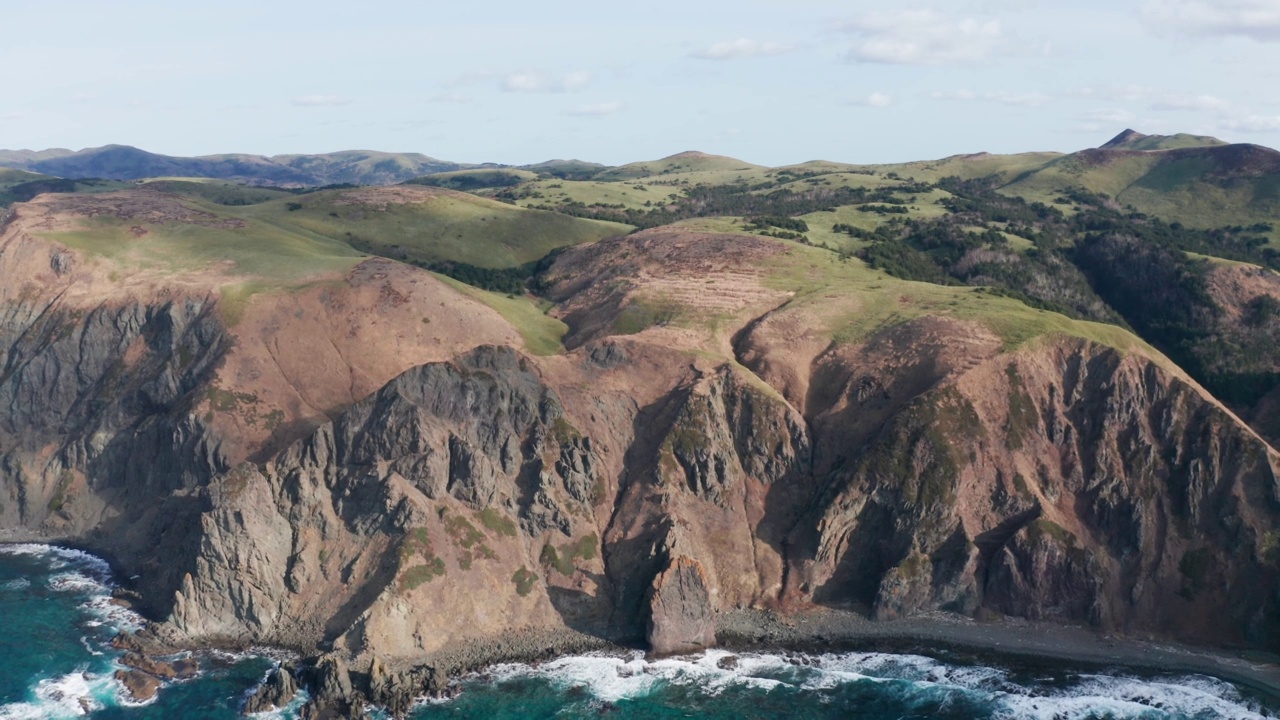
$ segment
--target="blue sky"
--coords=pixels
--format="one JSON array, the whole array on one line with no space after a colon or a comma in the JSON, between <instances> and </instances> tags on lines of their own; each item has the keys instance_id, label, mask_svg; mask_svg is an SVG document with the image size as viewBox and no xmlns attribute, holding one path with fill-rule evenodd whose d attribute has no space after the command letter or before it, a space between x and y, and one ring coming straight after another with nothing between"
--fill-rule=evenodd
<instances>
[{"instance_id":1,"label":"blue sky","mask_svg":"<svg viewBox=\"0 0 1280 720\"><path fill-rule=\"evenodd\" d=\"M818 158L853 162L891 162L981 151L1071 150L1097 145L1128 126L1149 133L1191 132L1280 147L1280 0L959 0L907 3L818 0L650 0L643 2L454 2L237 0L172 2L0 1L6 39L0 49L5 81L0 101L0 148L86 147L121 142L168 154L319 152L355 148L413 151L456 161L522 163L568 156L614 164L696 149L774 166Z\"/></svg>"}]
</instances>

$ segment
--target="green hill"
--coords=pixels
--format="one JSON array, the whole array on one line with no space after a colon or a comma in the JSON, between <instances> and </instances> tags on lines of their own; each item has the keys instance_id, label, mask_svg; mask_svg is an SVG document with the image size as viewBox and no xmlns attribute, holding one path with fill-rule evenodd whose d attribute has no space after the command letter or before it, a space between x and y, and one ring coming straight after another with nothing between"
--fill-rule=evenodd
<instances>
[{"instance_id":1,"label":"green hill","mask_svg":"<svg viewBox=\"0 0 1280 720\"><path fill-rule=\"evenodd\" d=\"M1199 228L1274 222L1280 215L1280 152L1259 146L1241 144L1193 147L1155 151L1100 149L1086 150L1063 157L1004 186L1002 192L1031 200L1051 202L1074 188L1106 194L1123 204L1132 205L1140 211Z\"/></svg>"},{"instance_id":2,"label":"green hill","mask_svg":"<svg viewBox=\"0 0 1280 720\"><path fill-rule=\"evenodd\" d=\"M1228 144L1216 138L1181 133L1169 136L1155 135L1146 135L1131 129L1127 129L1100 147L1104 149L1116 149L1146 151L1150 151L1222 146Z\"/></svg>"},{"instance_id":3,"label":"green hill","mask_svg":"<svg viewBox=\"0 0 1280 720\"><path fill-rule=\"evenodd\" d=\"M925 182L935 182L946 177L958 177L962 179L972 179L993 176L1004 182L1009 182L1029 172L1033 172L1062 157L1062 153L1044 152L1031 152L1007 155L984 153L957 155L933 161L922 161L894 164L858 166L862 170L872 171L881 175L898 176Z\"/></svg>"},{"instance_id":4,"label":"green hill","mask_svg":"<svg viewBox=\"0 0 1280 720\"><path fill-rule=\"evenodd\" d=\"M484 198L437 188L402 186L398 187L321 191L241 208L241 216L307 235L342 241L361 251L426 266L442 262L455 262L488 269L514 268L540 259L556 248L585 243L628 232L630 226L522 208Z\"/></svg>"},{"instance_id":5,"label":"green hill","mask_svg":"<svg viewBox=\"0 0 1280 720\"><path fill-rule=\"evenodd\" d=\"M414 153L394 153L360 150L308 155L283 155L270 157L244 154L226 154L197 157L181 157L162 155L123 145L109 145L77 151L58 150L42 151L0 151L0 165L65 178L102 178L118 180L134 180L158 177L212 178L257 184L303 186L319 186L344 183L370 185L391 184L436 172L461 169L467 166Z\"/></svg>"},{"instance_id":6,"label":"green hill","mask_svg":"<svg viewBox=\"0 0 1280 720\"><path fill-rule=\"evenodd\" d=\"M406 181L407 184L440 187L462 191L471 191L492 188L508 187L540 178L537 173L529 170L510 168L483 168L436 173Z\"/></svg>"},{"instance_id":7,"label":"green hill","mask_svg":"<svg viewBox=\"0 0 1280 720\"><path fill-rule=\"evenodd\" d=\"M158 178L142 184L143 189L157 192L172 193L227 206L251 205L286 197L291 197L295 194L282 189L195 178Z\"/></svg>"},{"instance_id":8,"label":"green hill","mask_svg":"<svg viewBox=\"0 0 1280 720\"><path fill-rule=\"evenodd\" d=\"M612 168L606 165L573 159L566 160L554 159L540 163L522 166L519 168L541 175L570 180L585 180L593 177L601 172Z\"/></svg>"},{"instance_id":9,"label":"green hill","mask_svg":"<svg viewBox=\"0 0 1280 720\"><path fill-rule=\"evenodd\" d=\"M0 209L15 203L28 201L41 194L48 193L89 193L106 192L131 187L133 183L93 178L89 179L71 180L6 168L0 168Z\"/></svg>"},{"instance_id":10,"label":"green hill","mask_svg":"<svg viewBox=\"0 0 1280 720\"><path fill-rule=\"evenodd\" d=\"M639 179L662 175L711 172L749 172L766 170L763 166L756 165L732 158L693 151L687 151L654 161L632 163L600 172L594 179L603 181Z\"/></svg>"}]
</instances>

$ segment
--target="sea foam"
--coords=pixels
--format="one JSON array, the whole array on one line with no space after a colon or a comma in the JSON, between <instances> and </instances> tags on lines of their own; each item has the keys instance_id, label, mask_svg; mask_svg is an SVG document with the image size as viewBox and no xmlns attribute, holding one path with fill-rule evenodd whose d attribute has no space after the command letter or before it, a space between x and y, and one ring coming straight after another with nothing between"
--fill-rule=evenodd
<instances>
[{"instance_id":1,"label":"sea foam","mask_svg":"<svg viewBox=\"0 0 1280 720\"><path fill-rule=\"evenodd\" d=\"M83 672L78 672L39 681L34 689L35 701L9 704L0 707L0 720L53 720L86 716L91 712L105 708L103 697L112 698L116 694L115 681L112 677Z\"/></svg>"},{"instance_id":2,"label":"sea foam","mask_svg":"<svg viewBox=\"0 0 1280 720\"><path fill-rule=\"evenodd\" d=\"M870 683L882 688L877 692L895 695L907 705L925 708L958 700L987 709L988 717L1012 720L1016 718L1071 720L1090 718L1178 718L1250 720L1274 717L1242 696L1232 684L1202 676L1140 678L1123 675L1080 674L1061 682L1015 681L1007 670L995 667L958 665L923 656L880 653L855 653L815 655L754 653L735 654L722 650L710 650L700 655L648 661L641 652L628 655L593 654L567 657L534 666L522 664L501 665L471 679L501 683L522 678L541 678L564 690L580 687L601 703L640 699L667 686L692 686L712 697L731 687L751 688L766 692L783 687L819 695L852 683Z\"/></svg>"}]
</instances>

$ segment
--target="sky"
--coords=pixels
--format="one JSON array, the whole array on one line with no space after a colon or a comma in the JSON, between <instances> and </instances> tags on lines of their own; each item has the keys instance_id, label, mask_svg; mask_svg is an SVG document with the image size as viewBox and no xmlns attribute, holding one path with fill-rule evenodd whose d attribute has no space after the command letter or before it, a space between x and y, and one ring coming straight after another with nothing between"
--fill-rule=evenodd
<instances>
[{"instance_id":1,"label":"sky","mask_svg":"<svg viewBox=\"0 0 1280 720\"><path fill-rule=\"evenodd\" d=\"M1161 134L1188 132L1280 148L1280 0L939 0L920 2L837 0L528 1L442 2L435 0L294 0L144 1L0 0L4 42L0 46L0 148L90 147L119 142L170 155L312 153L358 148L421 153L452 161L520 164L567 157L619 165L695 149L773 166L818 159L870 163L929 159L970 152L1071 151L1099 145L1126 128Z\"/></svg>"}]
</instances>

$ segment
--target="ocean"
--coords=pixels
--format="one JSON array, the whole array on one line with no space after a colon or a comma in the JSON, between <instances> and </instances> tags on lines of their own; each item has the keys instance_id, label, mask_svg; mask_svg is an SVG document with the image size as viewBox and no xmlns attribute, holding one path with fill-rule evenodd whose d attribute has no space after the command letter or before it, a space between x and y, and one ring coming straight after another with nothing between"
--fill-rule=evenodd
<instances>
[{"instance_id":1,"label":"ocean","mask_svg":"<svg viewBox=\"0 0 1280 720\"><path fill-rule=\"evenodd\" d=\"M709 718L1003 719L1040 718L1056 720L1274 718L1280 714L1247 690L1211 677L1089 671L986 661L982 664L941 654L835 653L830 654L736 653L716 649L698 657L648 661L641 654L568 657L535 666L519 664L502 665L463 680L461 694L448 701L426 701L414 711L413 718L615 718L620 719ZM128 703L113 676L121 653L110 646L112 636L140 625L139 617L110 602L110 571L105 561L83 552L41 545L0 545L0 612L6 631L0 638L0 720L27 718L237 718L242 701L275 663L268 653L201 653L201 674L194 679L166 684L151 703ZM304 697L287 708L262 717L293 718Z\"/></svg>"}]
</instances>

